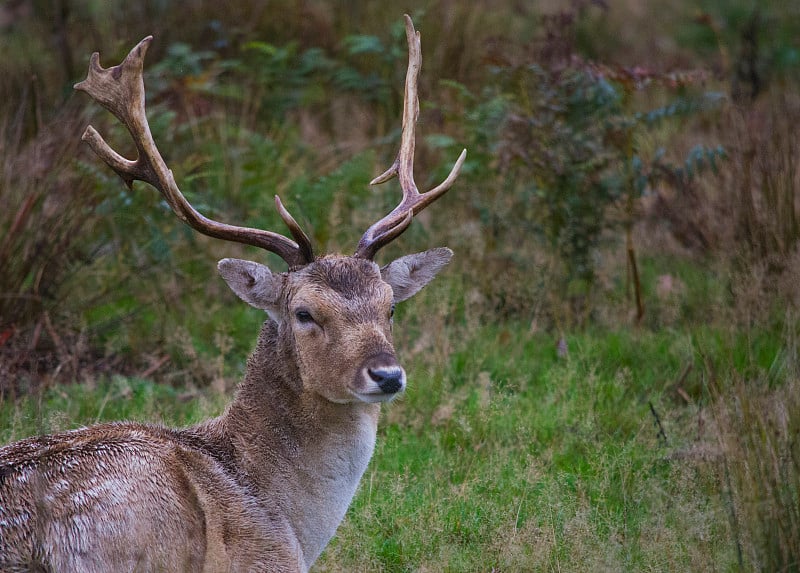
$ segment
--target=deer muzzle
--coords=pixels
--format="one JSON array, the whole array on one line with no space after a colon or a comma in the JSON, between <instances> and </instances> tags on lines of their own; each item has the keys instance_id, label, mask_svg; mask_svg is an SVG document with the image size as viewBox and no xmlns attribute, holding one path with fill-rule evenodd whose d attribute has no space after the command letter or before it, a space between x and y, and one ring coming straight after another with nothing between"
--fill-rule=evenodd
<instances>
[{"instance_id":1,"label":"deer muzzle","mask_svg":"<svg viewBox=\"0 0 800 573\"><path fill-rule=\"evenodd\" d=\"M404 390L406 385L406 374L393 355L387 352L381 352L365 361L357 375L356 386L358 399L367 402L376 402L389 401Z\"/></svg>"}]
</instances>

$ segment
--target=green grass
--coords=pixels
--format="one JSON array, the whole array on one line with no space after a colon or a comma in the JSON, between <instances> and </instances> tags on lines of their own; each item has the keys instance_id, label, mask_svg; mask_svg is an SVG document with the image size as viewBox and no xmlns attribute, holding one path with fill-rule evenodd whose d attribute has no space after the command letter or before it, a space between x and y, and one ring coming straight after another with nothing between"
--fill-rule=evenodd
<instances>
[{"instance_id":1,"label":"green grass","mask_svg":"<svg viewBox=\"0 0 800 573\"><path fill-rule=\"evenodd\" d=\"M389 407L376 454L348 518L322 562L321 570L352 571L473 571L704 570L736 564L721 498L713 496L695 465L671 455L693 438L687 428L673 428L670 421L685 414L666 389L679 375L692 341L675 334L593 333L574 338L568 359L557 360L553 341L547 336L528 337L523 329L512 329L504 335L489 327L475 336L441 371L413 373L407 399ZM661 443L648 402L654 403L668 434L668 444Z\"/></svg>"},{"instance_id":2,"label":"green grass","mask_svg":"<svg viewBox=\"0 0 800 573\"><path fill-rule=\"evenodd\" d=\"M397 313L397 347L411 375L407 395L384 410L377 450L345 522L315 568L319 571L797 571L800 554L800 420L797 318L800 256L763 260L762 239L778 228L769 209L742 228L744 176L786 183L785 196L796 199L796 146L765 117L800 118L792 90L797 84L796 19L773 0L764 5L764 30L774 30L758 58L772 69L769 95L744 116L751 133L739 133L730 113L706 109L640 133L641 158L660 153L678 162L699 144L725 145L728 158L671 200L675 218L643 206L635 239L646 314L635 329L622 234L612 225L597 246L597 277L586 313L563 275L570 260L556 261L554 245L537 235L547 209L541 169L527 164L515 186L506 155L535 149L505 123L509 99L519 97L517 83L497 92L499 71L537 63L547 47L607 65L668 71L676 65L720 71L697 89L727 92L749 3L681 3L657 2L635 14L618 3L605 10L577 3L556 21L575 19L575 29L559 31L534 8L519 9L518 3L446 3L415 0L407 7L422 33L425 58L416 172L422 188L439 180L462 145L470 151L457 187L385 252L382 258L446 244L457 253L448 273ZM65 17L66 45L57 47L59 2L37 4L3 33L10 49L0 103L0 205L0 265L5 281L0 298L0 396L18 396L0 403L0 443L102 421L127 419L183 426L221 413L264 316L238 302L215 272L215 260L230 256L264 260L261 252L196 236L172 216L152 189L137 183L132 193L78 141L87 122L132 153L124 128L68 87L82 79L89 53L100 49L104 66L117 62L137 38L156 33L146 66L148 111L154 136L188 198L204 213L220 221L284 231L269 197L278 192L321 250L351 252L359 233L397 202L397 183L370 189L366 183L391 161L397 145L405 52L400 12L335 2L279 3L243 24L229 4L199 2L188 14L175 3L76 3ZM692 94L648 90L625 104L625 114L688 99ZM570 129L554 168L584 148L585 129ZM671 235L706 238L694 246L670 247L656 231L687 219ZM153 380L103 376L102 372L145 372L159 362ZM584 120L596 113L620 127L618 110L589 106ZM594 143L621 160L617 133ZM569 356L557 357L556 338L566 331ZM769 189L753 189L756 204L770 205ZM137 24L121 37L120 22Z\"/></svg>"},{"instance_id":3,"label":"green grass","mask_svg":"<svg viewBox=\"0 0 800 573\"><path fill-rule=\"evenodd\" d=\"M677 395L675 385L688 363L695 367L682 384L702 389L710 377L702 360L715 362L717 393L738 376L760 372L767 381L770 359L783 340L764 333L759 344L746 345L737 335L708 329L695 332L591 331L568 339L569 356L558 359L551 336L530 333L521 325L488 326L466 335L448 354L408 357L410 387L404 398L385 408L375 455L344 523L316 567L317 571L647 571L737 570L737 554L719 462L691 452L716 444L716 429L698 429L697 417L712 404L709 391L699 391L691 405ZM209 390L184 392L143 380L117 378L93 385L58 386L40 396L1 405L0 439L5 442L41 432L51 432L104 420L129 419L185 425L221 412L225 398ZM657 411L668 441L661 439L649 404Z\"/></svg>"},{"instance_id":4,"label":"green grass","mask_svg":"<svg viewBox=\"0 0 800 573\"><path fill-rule=\"evenodd\" d=\"M14 401L0 402L0 443L6 443L33 435L54 433L100 422L123 420L160 423L179 426L188 425L221 413L225 398L209 392L200 393L193 390L182 391L165 385L155 384L147 380L121 377L114 377L108 380L90 384L59 385L37 395Z\"/></svg>"}]
</instances>

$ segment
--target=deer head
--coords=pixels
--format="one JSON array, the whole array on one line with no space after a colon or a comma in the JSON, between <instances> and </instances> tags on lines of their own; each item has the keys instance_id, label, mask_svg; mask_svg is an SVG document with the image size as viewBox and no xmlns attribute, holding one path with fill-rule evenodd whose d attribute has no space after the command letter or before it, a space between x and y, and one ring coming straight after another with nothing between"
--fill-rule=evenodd
<instances>
[{"instance_id":1,"label":"deer head","mask_svg":"<svg viewBox=\"0 0 800 573\"><path fill-rule=\"evenodd\" d=\"M142 73L144 56L153 37L144 38L117 67L101 68L97 52L92 56L87 79L75 85L105 107L127 127L139 152L136 161L118 155L90 125L82 138L131 187L136 179L155 186L180 219L204 235L264 248L280 256L289 265L286 272L275 272L260 263L235 259L220 260L219 271L233 291L252 306L266 311L279 329L296 342L295 358L304 387L318 385L316 392L331 402L375 402L391 398L405 387L405 374L395 357L391 339L391 318L394 304L412 296L430 281L452 256L450 249L440 248L400 258L380 269L373 261L377 251L406 231L414 216L449 190L458 175L467 153L464 149L445 181L427 193L419 193L413 174L415 129L418 113L417 79L421 64L420 37L409 17L405 16L409 58L405 87L402 132L399 154L389 169L370 183L379 184L398 176L403 198L393 210L366 230L352 256L335 255L315 256L310 239L275 195L275 204L293 239L271 231L234 226L212 220L197 212L183 196L153 140L145 113L145 94Z\"/></svg>"}]
</instances>

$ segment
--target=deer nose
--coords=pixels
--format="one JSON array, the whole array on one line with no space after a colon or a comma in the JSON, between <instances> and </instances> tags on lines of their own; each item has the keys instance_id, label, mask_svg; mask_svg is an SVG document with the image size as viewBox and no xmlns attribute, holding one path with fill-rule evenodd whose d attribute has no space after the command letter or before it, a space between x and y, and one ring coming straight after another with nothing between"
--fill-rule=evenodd
<instances>
[{"instance_id":1,"label":"deer nose","mask_svg":"<svg viewBox=\"0 0 800 573\"><path fill-rule=\"evenodd\" d=\"M396 393L402 389L404 384L404 370L398 366L389 366L391 367L368 368L368 373L370 377L379 387L385 394L392 394Z\"/></svg>"}]
</instances>

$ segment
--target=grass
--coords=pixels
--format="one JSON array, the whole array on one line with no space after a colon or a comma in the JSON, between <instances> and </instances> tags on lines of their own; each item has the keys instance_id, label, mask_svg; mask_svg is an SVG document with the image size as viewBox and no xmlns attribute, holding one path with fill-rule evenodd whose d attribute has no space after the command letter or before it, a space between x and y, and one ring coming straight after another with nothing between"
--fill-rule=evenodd
<instances>
[{"instance_id":1,"label":"grass","mask_svg":"<svg viewBox=\"0 0 800 573\"><path fill-rule=\"evenodd\" d=\"M745 545L744 570L759 569L754 542L741 533L763 516L741 512L733 528L729 510L731 495L749 496L748 474L733 472L736 491L725 485L722 459L735 464L747 442L738 443L736 457L721 458L718 450L735 425L713 421L709 364L714 363L714 392L720 405L728 393L742 404L740 381L746 375L766 382L758 387L768 394L771 365L778 354L790 351L782 338L762 332L759 344L749 345L730 332L699 327L695 332L595 331L568 338L569 356L560 359L550 335L530 333L526 325L485 326L464 336L449 352L422 352L407 359L411 384L405 397L385 408L375 455L344 523L316 566L315 571L639 571L738 570L738 547ZM118 377L92 385L57 386L42 395L0 405L1 442L104 420L133 419L184 425L220 413L226 398L210 389L187 392L142 380ZM677 393L677 383L695 391L696 399L689 403ZM783 490L783 501L798 492L791 483ZM794 366L788 365L781 378L791 378ZM747 416L758 418L755 399ZM680 379L688 363L695 365L691 373ZM737 410L720 410L719 421ZM408 319L412 339L416 316Z\"/></svg>"},{"instance_id":2,"label":"grass","mask_svg":"<svg viewBox=\"0 0 800 573\"><path fill-rule=\"evenodd\" d=\"M670 444L662 444L647 404L651 400L666 420L679 408L665 396L667 386L679 375L684 343L673 334L633 336L621 333L605 337L588 335L575 339L568 359L557 360L552 340L515 329L506 336L485 328L438 373L416 373L407 400L390 408L377 453L348 519L321 565L322 570L361 571L702 570L734 560L733 545L726 543L727 529L721 502L711 503L691 464L670 460L670 454L690 437L685 429L669 427ZM695 535L683 540L683 531L694 531Z\"/></svg>"},{"instance_id":3,"label":"grass","mask_svg":"<svg viewBox=\"0 0 800 573\"><path fill-rule=\"evenodd\" d=\"M405 398L385 409L376 453L345 522L315 568L320 571L798 571L800 560L800 368L798 364L798 148L786 127L800 116L797 98L797 13L772 0L764 4L760 61L770 67L768 90L757 102L674 116L643 132L619 158L663 156L679 167L698 144L725 147L716 173L652 181L637 209L636 247L646 315L634 329L625 254L616 225L608 227L591 253L598 275L591 291L571 290L552 246L538 234L546 212L538 166L509 179L507 151L536 149L508 129L509 100L529 93L512 85L498 89L498 71L546 65L546 54L583 58L617 69L714 70L699 92L728 92L751 2L655 3L632 12L619 3L523 8L514 3L416 1L408 7L423 35L424 64L417 170L421 186L442 177L441 167L465 145L470 154L456 189L384 253L387 257L446 243L458 253L446 277L398 312L397 346L409 369L411 384ZM146 67L149 115L154 135L188 198L206 214L223 221L277 230L283 228L267 197L278 192L322 250L349 252L358 233L395 204L397 186L369 189L365 183L385 168L396 148L405 53L400 13L330 1L274 5L242 22L228 4L198 2L188 13L170 4L78 3L67 12L61 2L33 3L0 32L10 48L0 106L0 205L0 322L0 443L99 421L129 419L184 426L219 413L240 373L262 317L238 302L216 275L213 261L226 256L261 259L264 253L195 236L169 213L152 190L137 184L132 194L78 142L84 125L93 123L126 153L132 150L123 128L70 90L95 49L108 66L146 33L156 36ZM632 94L623 111L589 106L586 118L618 121L633 111L667 110L695 92L662 89ZM566 148L552 157L556 167L584 144L585 129L563 131ZM530 114L531 142L539 141L547 114ZM600 151L619 151L618 133L596 140ZM561 107L568 92L539 95ZM556 341L565 335L568 356L558 357ZM137 23L127 36L120 36L121 23ZM591 306L577 312L584 294Z\"/></svg>"},{"instance_id":4,"label":"grass","mask_svg":"<svg viewBox=\"0 0 800 573\"><path fill-rule=\"evenodd\" d=\"M0 402L0 442L4 444L31 435L54 433L101 422L124 420L161 423L178 426L191 424L221 413L224 399L219 395L188 390L182 391L146 380L118 376L98 382L58 386L22 400Z\"/></svg>"}]
</instances>

